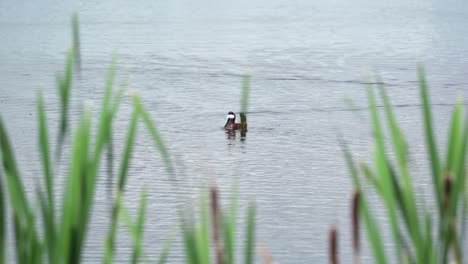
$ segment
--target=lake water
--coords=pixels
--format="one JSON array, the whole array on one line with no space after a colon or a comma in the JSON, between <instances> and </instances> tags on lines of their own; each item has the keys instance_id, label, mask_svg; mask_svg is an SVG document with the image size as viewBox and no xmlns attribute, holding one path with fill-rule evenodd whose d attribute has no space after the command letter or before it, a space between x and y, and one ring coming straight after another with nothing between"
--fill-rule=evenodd
<instances>
[{"instance_id":1,"label":"lake water","mask_svg":"<svg viewBox=\"0 0 468 264\"><path fill-rule=\"evenodd\" d=\"M223 200L228 200L233 178L238 180L240 205L239 231L243 231L244 213L248 200L255 200L258 207L257 241L268 248L279 263L327 263L327 232L332 223L339 227L341 260L349 263L352 255L349 234L349 208L352 186L336 138L338 131L343 133L357 159L367 161L372 144L367 115L363 80L377 72L383 77L402 126L411 144L412 157L411 168L419 194L419 202L430 202L431 182L428 174L419 104L416 70L418 62L426 66L430 86L439 143L443 143L451 107L457 96L468 96L468 3L462 0L330 1L285 0L229 1L150 0L128 1L22 1L0 0L0 112L8 127L28 190L33 190L34 180L39 174L35 111L37 90L43 89L51 125L57 121L56 73L62 69L67 48L71 45L71 13L79 11L81 26L82 73L74 80L72 119L76 120L83 101L92 100L98 109L111 56L115 53L118 63L118 82L129 79L129 88L138 90L161 131L177 168L178 186L174 187L166 174L158 152L141 125L125 197L129 211L135 212L143 186L148 190L148 207L145 237L145 252L149 259L155 259L165 240L177 224L175 208L177 192L195 198L202 182L216 182L221 189ZM107 230L108 206L105 177L101 175L85 255L86 262L97 263L102 259L102 247ZM248 112L249 130L246 140L228 139L222 128L227 111L239 111L242 75L252 75L250 103ZM116 150L120 154L131 110L127 99L116 122ZM118 262L127 263L131 249L128 234L123 230L118 248ZM180 239L176 239L169 263L183 263ZM386 228L385 214L376 198L375 213ZM350 97L361 111L350 111L344 100ZM371 255L366 250L363 262L371 262ZM60 181L56 191L62 189Z\"/></svg>"}]
</instances>

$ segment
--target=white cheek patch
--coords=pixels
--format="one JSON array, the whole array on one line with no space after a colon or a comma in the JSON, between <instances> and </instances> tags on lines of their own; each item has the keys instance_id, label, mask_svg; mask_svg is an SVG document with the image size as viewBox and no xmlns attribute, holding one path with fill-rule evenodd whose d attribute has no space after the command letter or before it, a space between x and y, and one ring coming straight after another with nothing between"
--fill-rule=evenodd
<instances>
[{"instance_id":1,"label":"white cheek patch","mask_svg":"<svg viewBox=\"0 0 468 264\"><path fill-rule=\"evenodd\" d=\"M231 114L226 116L226 120L229 119L235 118L235 116Z\"/></svg>"}]
</instances>

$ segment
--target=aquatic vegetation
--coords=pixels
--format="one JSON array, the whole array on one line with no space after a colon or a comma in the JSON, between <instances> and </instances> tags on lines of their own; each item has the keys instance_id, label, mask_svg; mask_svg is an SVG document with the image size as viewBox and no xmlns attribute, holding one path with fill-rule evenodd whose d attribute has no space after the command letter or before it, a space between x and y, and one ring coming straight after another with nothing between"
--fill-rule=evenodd
<instances>
[{"instance_id":1,"label":"aquatic vegetation","mask_svg":"<svg viewBox=\"0 0 468 264\"><path fill-rule=\"evenodd\" d=\"M212 243L214 258L214 263L218 264L222 263L231 264L236 263L235 256L236 249L237 213L237 189L232 192L230 207L224 211L220 206L218 189L213 185L209 191L209 199L203 191L200 196L200 214L198 223L194 220L194 216L185 214L182 215L182 232L185 250L186 262L194 264L211 263L210 250L210 245ZM255 204L251 203L247 208L244 257L244 263L248 264L253 263L254 259L255 237ZM209 239L210 231L212 236L211 243ZM211 222L211 229L208 227Z\"/></svg>"},{"instance_id":2,"label":"aquatic vegetation","mask_svg":"<svg viewBox=\"0 0 468 264\"><path fill-rule=\"evenodd\" d=\"M69 112L74 68L74 60L80 58L79 49L78 19L76 14L73 18L74 46L67 54L64 74L57 77L57 81L60 103L60 118L55 159L52 158L51 149L53 145L48 136L49 129L43 96L40 92L38 98L38 124L39 154L43 169L43 188L36 186L36 195L40 208L40 214L36 214L33 201L27 198L25 189L15 159L14 149L11 145L4 122L0 117L0 157L4 176L0 180L0 263L6 263L6 246L5 219L11 216L5 209L7 201L12 211L11 215L14 232L17 263L42 263L47 258L47 263L81 263L82 251L89 226L90 215L93 207L97 179L99 175L99 167L106 151L112 145L113 121L119 109L125 89L125 84L117 91L113 90L115 75L115 62L111 63L96 129L92 129L92 110L90 106L85 106L78 123L72 133L70 129L68 113ZM122 204L124 186L126 182L138 121L142 120L154 140L155 144L170 168L167 151L153 122L144 108L137 93L132 95L133 111L130 119L125 148L122 157L108 238L105 250L104 262L109 263L113 261L117 224L120 218L125 218L128 227L134 238L133 245L132 262L136 264L142 253L142 240L146 202L146 196L142 194L139 212L134 225ZM60 201L61 208L57 208L55 201L57 196L54 192L54 179L58 171L58 166L61 162L61 154L68 136L72 136L72 149L70 158L66 160L66 166L70 168L67 177L62 199ZM161 258L167 255L168 246L166 246ZM3 200L5 194L8 198Z\"/></svg>"},{"instance_id":3,"label":"aquatic vegetation","mask_svg":"<svg viewBox=\"0 0 468 264\"><path fill-rule=\"evenodd\" d=\"M121 161L114 174L113 126L126 90L126 83L115 89L116 63L114 59L109 68L97 121L92 123L93 113L90 105L84 106L77 124L70 124L69 114L74 74L79 72L81 65L78 16L73 15L73 47L67 53L64 72L56 77L60 108L56 143L50 140L46 104L43 95L39 92L37 105L39 157L42 167L41 183L35 186L34 200L28 197L5 124L0 115L0 264L8 261L7 253L7 219L11 219L12 232L14 236L13 249L18 263L81 263L95 198L96 186L102 161L107 160L107 178L113 192L109 195L112 206L108 230L103 249L103 263L115 262L119 223L123 222L129 231L132 241L132 251L128 261L136 263L146 260L143 241L147 201L146 190L142 192L136 216L132 217L124 206L126 182L139 124L143 125L161 155L168 176L176 184L174 166L160 133L137 93L130 93L131 109ZM340 139L344 154L354 185L350 216L354 262L360 263L360 235L362 222L376 263L389 263L387 244L383 242L381 228L371 212L369 201L369 191L362 187L370 185L380 197L386 211L398 263L463 263L463 246L468 205L466 190L466 154L468 135L468 117L464 112L464 105L460 100L454 107L444 159L440 156L432 125L432 115L424 72L421 68L419 74L425 133L435 201L434 209L418 202L409 167L409 146L398 124L382 81L377 88L379 96L375 94L376 89L370 84L367 89L375 146L372 154L373 164L356 163L344 141ZM238 232L238 219L237 188L235 184L229 206L222 209L218 187L212 186L200 193L199 208L191 210L176 209L179 216L178 226L182 237L186 262L191 264L220 263L230 264L242 262L248 264L254 263L256 206L252 201L246 209L246 230ZM241 123L246 123L251 77L245 76L243 80L240 113ZM338 229L332 228L329 233L330 263L338 263ZM68 168L62 198L54 190L56 177L62 164ZM174 236L169 235L156 262L166 263ZM236 233L244 232L243 255L236 254L239 243L236 239ZM259 247L265 263L275 263L267 249ZM71 155L64 158L61 153L71 138ZM381 100L384 119L379 111L377 98ZM246 129L242 129L241 136L245 137Z\"/></svg>"},{"instance_id":4,"label":"aquatic vegetation","mask_svg":"<svg viewBox=\"0 0 468 264\"><path fill-rule=\"evenodd\" d=\"M112 140L114 131L113 124L120 107L126 88L125 82L118 90L114 89L116 66L114 59L109 69L97 122L93 122L91 105L85 105L77 125L71 127L69 119L70 101L72 89L73 74L78 72L81 66L81 56L79 52L79 34L78 17L75 13L73 17L73 47L67 53L64 73L56 77L60 103L60 114L55 159L51 153L52 142L49 138L49 128L44 98L40 92L38 96L38 136L43 184L37 184L35 196L39 202L40 214L36 214L35 203L28 198L20 173L15 160L14 148L11 143L4 123L0 116L0 213L0 263L6 263L6 219L11 217L15 240L14 249L18 263L81 263L92 210L101 160L107 157L107 170L108 184L116 188L112 200L112 209L108 232L103 254L103 263L113 263L118 236L117 229L120 221L124 222L131 234L133 244L130 262L139 263L144 254L143 241L146 206L146 192L142 192L136 220L132 220L123 203L126 183L138 126L140 120L150 135L164 162L167 174L175 181L174 169L166 147L151 117L146 110L137 93L130 94L133 111L129 120L127 135L115 187L112 182L113 176L113 156ZM234 263L237 201L234 194L229 212L222 211L218 201L216 188L211 188L211 220L209 220L205 200L201 198L201 223L197 229L193 218L188 218L180 212L182 232L185 241L187 262L192 263L210 263L210 244L208 222L212 222L213 239L217 255L217 263ZM69 169L59 209L56 205L57 195L54 191L55 178L62 160L62 151L67 141L66 137L72 137L71 155L64 160ZM255 205L248 207L245 256L246 263L253 263ZM172 239L167 239L157 263L166 263ZM247 97L243 101L243 109L246 109ZM248 82L244 86L244 92L248 92ZM11 207L11 213L4 208Z\"/></svg>"},{"instance_id":5,"label":"aquatic vegetation","mask_svg":"<svg viewBox=\"0 0 468 264\"><path fill-rule=\"evenodd\" d=\"M359 220L363 221L365 231L377 263L388 263L387 252L382 240L382 232L369 207L368 192L363 187L362 176L380 196L386 211L398 263L463 263L463 245L467 212L466 177L466 166L468 131L468 121L461 99L455 104L448 134L445 160L440 156L433 129L431 108L424 70L420 67L419 72L420 92L428 157L434 190L435 204L436 214L431 213L433 208L418 202L408 164L409 160L409 146L398 124L382 81L377 88L383 106L384 118L380 116L374 87L369 84L367 90L375 146L372 151L373 165L355 163L349 150L342 139L341 143L355 188L352 201L351 221L355 264L359 262L360 247L359 242ZM330 249L332 263L337 263L336 249ZM384 122L387 126L390 144L386 144ZM389 155L388 145L391 145L394 156Z\"/></svg>"}]
</instances>

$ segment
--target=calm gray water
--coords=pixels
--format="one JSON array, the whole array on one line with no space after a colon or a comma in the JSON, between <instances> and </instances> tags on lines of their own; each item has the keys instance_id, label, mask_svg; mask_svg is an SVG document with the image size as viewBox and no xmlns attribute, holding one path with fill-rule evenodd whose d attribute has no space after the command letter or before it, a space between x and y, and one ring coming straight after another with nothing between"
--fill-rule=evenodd
<instances>
[{"instance_id":1,"label":"calm gray water","mask_svg":"<svg viewBox=\"0 0 468 264\"><path fill-rule=\"evenodd\" d=\"M443 143L450 107L458 95L468 96L468 4L462 0L427 1L323 0L191 1L187 0L91 1L24 1L0 0L0 111L9 128L27 188L33 190L34 180L40 172L37 156L35 107L37 91L41 88L46 97L51 125L57 121L56 73L63 68L65 53L71 42L70 18L73 11L80 12L83 72L75 81L72 118L76 119L83 101L94 100L97 109L102 93L107 69L113 53L118 58L118 83L128 78L130 88L138 90L159 127L177 167L177 177L183 182L174 189L165 173L158 153L141 125L126 195L127 206L132 213L137 209L140 190L146 185L149 200L145 238L145 252L149 259L155 259L162 247L162 242L177 225L175 193L195 198L202 182L216 182L221 188L224 200L228 199L231 184L236 177L240 191L240 231L244 228L243 219L247 201L255 200L258 206L258 243L267 247L279 263L327 263L327 232L332 223L339 227L341 257L344 262L351 259L348 218L351 184L336 138L337 131L342 131L357 159L366 160L372 146L366 111L350 112L342 98L351 98L359 109L366 106L363 81L366 74L380 73L386 83L400 121L412 147L412 169L418 191L427 195L432 191L427 169L416 79L416 67L419 62L426 66L435 113L439 142ZM101 261L108 214L105 179L101 176L85 256L86 262L97 263ZM228 139L222 128L226 112L239 110L242 76L245 72L252 75L249 114L249 131L245 141ZM130 113L130 104L127 99L116 123L116 149L120 152ZM122 230L118 261L127 262L131 251L128 233ZM182 263L183 257L178 238L170 255L170 263ZM374 211L386 228L385 215L376 199ZM420 194L420 202L430 203L430 199ZM372 256L365 252L364 261L369 262Z\"/></svg>"}]
</instances>

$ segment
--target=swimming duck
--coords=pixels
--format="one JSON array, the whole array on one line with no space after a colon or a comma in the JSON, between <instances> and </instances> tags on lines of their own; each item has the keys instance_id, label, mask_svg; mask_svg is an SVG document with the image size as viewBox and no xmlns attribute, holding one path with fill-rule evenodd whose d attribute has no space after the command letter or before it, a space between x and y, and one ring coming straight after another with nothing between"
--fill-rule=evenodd
<instances>
[{"instance_id":1,"label":"swimming duck","mask_svg":"<svg viewBox=\"0 0 468 264\"><path fill-rule=\"evenodd\" d=\"M230 111L226 117L227 121L224 127L226 129L235 129L233 130L242 129L247 129L247 124L246 117L244 113L240 113L241 119L241 123L235 123L236 115L233 113L235 112Z\"/></svg>"}]
</instances>

